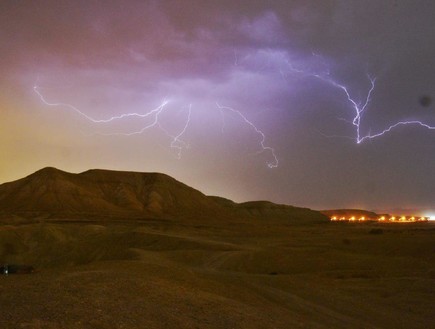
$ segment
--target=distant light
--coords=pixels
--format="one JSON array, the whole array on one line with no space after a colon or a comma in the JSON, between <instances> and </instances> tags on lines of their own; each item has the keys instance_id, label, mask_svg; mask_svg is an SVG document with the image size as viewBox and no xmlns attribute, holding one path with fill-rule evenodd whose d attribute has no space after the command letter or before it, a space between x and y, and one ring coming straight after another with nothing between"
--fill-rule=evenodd
<instances>
[{"instance_id":1,"label":"distant light","mask_svg":"<svg viewBox=\"0 0 435 329\"><path fill-rule=\"evenodd\" d=\"M422 216L427 217L428 220L435 221L435 213L433 212L429 213L427 213Z\"/></svg>"}]
</instances>

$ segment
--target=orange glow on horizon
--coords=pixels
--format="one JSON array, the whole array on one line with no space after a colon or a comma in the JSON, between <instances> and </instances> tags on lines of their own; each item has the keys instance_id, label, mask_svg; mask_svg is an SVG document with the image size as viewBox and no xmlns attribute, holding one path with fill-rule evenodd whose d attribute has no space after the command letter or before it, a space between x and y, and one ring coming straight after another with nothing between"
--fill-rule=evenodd
<instances>
[{"instance_id":1,"label":"orange glow on horizon","mask_svg":"<svg viewBox=\"0 0 435 329\"><path fill-rule=\"evenodd\" d=\"M343 216L339 217L340 216L333 216L329 219L332 221L336 221L359 222L364 222L368 221L375 222L385 222L404 223L421 222L425 222L429 221L429 217L420 217L412 216L391 216L390 218L386 218L386 216L382 216L376 219L374 218L368 218L364 216L359 217L356 215L352 215L348 217Z\"/></svg>"}]
</instances>

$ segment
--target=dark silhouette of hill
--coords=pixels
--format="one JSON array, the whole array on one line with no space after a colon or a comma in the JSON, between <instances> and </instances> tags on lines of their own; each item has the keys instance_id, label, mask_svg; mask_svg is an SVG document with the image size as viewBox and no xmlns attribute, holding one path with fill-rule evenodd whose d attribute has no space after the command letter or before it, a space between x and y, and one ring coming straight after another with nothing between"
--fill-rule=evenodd
<instances>
[{"instance_id":1,"label":"dark silhouette of hill","mask_svg":"<svg viewBox=\"0 0 435 329\"><path fill-rule=\"evenodd\" d=\"M238 204L230 200L219 197L207 196L195 189L188 186L165 174L115 171L95 169L78 174L74 174L62 171L55 168L47 167L19 180L0 185L0 211L9 214L25 214L29 215L46 214L55 217L73 217L90 215L97 216L112 216L125 217L134 216L158 218L191 218L228 216L259 217L273 217L322 221L327 219L322 214L308 209L282 205L277 205L270 202L250 202Z\"/></svg>"}]
</instances>

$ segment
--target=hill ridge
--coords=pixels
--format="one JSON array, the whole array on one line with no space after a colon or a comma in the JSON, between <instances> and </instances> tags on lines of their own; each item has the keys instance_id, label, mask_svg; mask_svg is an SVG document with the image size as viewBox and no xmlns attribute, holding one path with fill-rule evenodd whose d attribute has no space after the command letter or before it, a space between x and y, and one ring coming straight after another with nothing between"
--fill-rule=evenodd
<instances>
[{"instance_id":1,"label":"hill ridge","mask_svg":"<svg viewBox=\"0 0 435 329\"><path fill-rule=\"evenodd\" d=\"M200 191L185 184L166 174L155 172L150 173L101 169L92 169L76 174L63 171L53 167L45 167L23 178L0 185L0 212L15 214L46 214L52 217L73 217L91 215L126 217L132 216L148 218L169 218L173 219L190 218L229 218L240 217L281 218L314 220L325 220L326 216L306 208L300 208L284 205L278 205L268 201L253 201L242 203L237 203L225 198L206 195Z\"/></svg>"}]
</instances>

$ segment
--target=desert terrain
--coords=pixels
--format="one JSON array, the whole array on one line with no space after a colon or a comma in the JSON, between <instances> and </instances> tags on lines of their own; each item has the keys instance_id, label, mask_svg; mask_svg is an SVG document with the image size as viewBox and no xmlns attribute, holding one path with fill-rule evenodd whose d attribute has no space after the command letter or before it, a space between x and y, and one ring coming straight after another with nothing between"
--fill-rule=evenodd
<instances>
[{"instance_id":1,"label":"desert terrain","mask_svg":"<svg viewBox=\"0 0 435 329\"><path fill-rule=\"evenodd\" d=\"M435 223L384 224L372 222L362 223L331 223L326 216L311 210L260 202L237 204L222 198L208 197L170 178L157 175L150 181L148 176L100 171L75 175L49 168L15 182L0 185L0 264L20 264L34 266L35 272L28 274L0 275L0 328L435 328Z\"/></svg>"}]
</instances>

